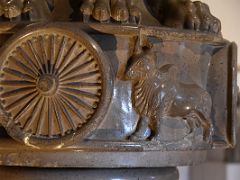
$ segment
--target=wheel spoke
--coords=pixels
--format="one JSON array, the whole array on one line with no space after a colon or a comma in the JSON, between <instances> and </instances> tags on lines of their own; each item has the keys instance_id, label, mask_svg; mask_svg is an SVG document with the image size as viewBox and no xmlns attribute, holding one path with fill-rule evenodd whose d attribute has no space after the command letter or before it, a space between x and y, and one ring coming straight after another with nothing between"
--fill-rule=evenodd
<instances>
[{"instance_id":1,"label":"wheel spoke","mask_svg":"<svg viewBox=\"0 0 240 180\"><path fill-rule=\"evenodd\" d=\"M38 124L37 126L36 135L43 135L41 134L45 118L45 112L47 111L46 106L47 108L47 103L46 98L43 98L43 100L40 111L39 112Z\"/></svg>"},{"instance_id":2,"label":"wheel spoke","mask_svg":"<svg viewBox=\"0 0 240 180\"><path fill-rule=\"evenodd\" d=\"M38 104L42 104L39 102L42 101L43 98L39 98L38 100L34 105L32 112L30 116L27 120L23 128L26 133L29 129L30 131L30 126L32 125L35 120L36 122L37 116L39 111L38 111L41 107L42 106Z\"/></svg>"},{"instance_id":3,"label":"wheel spoke","mask_svg":"<svg viewBox=\"0 0 240 180\"><path fill-rule=\"evenodd\" d=\"M53 109L53 105L52 101L48 99L48 136L51 138L53 135L53 112L54 114Z\"/></svg>"},{"instance_id":4,"label":"wheel spoke","mask_svg":"<svg viewBox=\"0 0 240 180\"><path fill-rule=\"evenodd\" d=\"M19 60L18 61L15 57L11 56L10 59L13 63L25 72L29 74L32 78L36 78L38 76L38 72L37 72L33 70L32 71L32 67L30 64L30 67L29 67L24 64Z\"/></svg>"},{"instance_id":5,"label":"wheel spoke","mask_svg":"<svg viewBox=\"0 0 240 180\"><path fill-rule=\"evenodd\" d=\"M30 76L27 74L25 74L16 70L15 70L8 68L4 68L3 70L4 72L19 78L25 80L34 81L35 79L31 76Z\"/></svg>"},{"instance_id":6,"label":"wheel spoke","mask_svg":"<svg viewBox=\"0 0 240 180\"><path fill-rule=\"evenodd\" d=\"M17 86L15 87L22 86L35 86L35 83L34 82L26 81L22 80L24 81L18 80L20 81L16 80L2 80L1 82L0 80L0 85L9 86Z\"/></svg>"},{"instance_id":7,"label":"wheel spoke","mask_svg":"<svg viewBox=\"0 0 240 180\"><path fill-rule=\"evenodd\" d=\"M59 128L62 136L66 135L65 134L64 130L65 128L64 129L64 124L62 120L61 116L59 112L59 107L57 103L56 103L54 98L52 98L53 107L56 119L58 123Z\"/></svg>"},{"instance_id":8,"label":"wheel spoke","mask_svg":"<svg viewBox=\"0 0 240 180\"><path fill-rule=\"evenodd\" d=\"M67 42L67 38L65 37L63 37L61 44L60 49L58 53L57 59L55 63L54 62L55 66L56 69L54 73L55 75L58 71L58 69L62 59L63 59L65 47Z\"/></svg>"},{"instance_id":9,"label":"wheel spoke","mask_svg":"<svg viewBox=\"0 0 240 180\"><path fill-rule=\"evenodd\" d=\"M6 107L5 106L6 111L9 111L19 106L24 102L25 102L25 100L35 94L37 92L32 92L30 93L29 93L18 99Z\"/></svg>"},{"instance_id":10,"label":"wheel spoke","mask_svg":"<svg viewBox=\"0 0 240 180\"><path fill-rule=\"evenodd\" d=\"M98 89L96 88L101 88L102 84L101 86L101 83L95 83L81 82L72 82L68 83L64 83L60 84L62 87L77 88L94 88Z\"/></svg>"},{"instance_id":11,"label":"wheel spoke","mask_svg":"<svg viewBox=\"0 0 240 180\"><path fill-rule=\"evenodd\" d=\"M61 88L62 91L69 93L75 96L80 96L85 97L98 101L99 99L100 98L96 95L89 92L87 92L80 90L68 88Z\"/></svg>"},{"instance_id":12,"label":"wheel spoke","mask_svg":"<svg viewBox=\"0 0 240 180\"><path fill-rule=\"evenodd\" d=\"M85 118L81 113L79 110L79 109L76 108L70 101L60 94L58 95L62 98L60 98L62 102L65 102L63 103L67 105L66 106L70 108L74 114L75 114L79 117L82 122L83 120L84 122Z\"/></svg>"},{"instance_id":13,"label":"wheel spoke","mask_svg":"<svg viewBox=\"0 0 240 180\"><path fill-rule=\"evenodd\" d=\"M60 92L65 96L65 97L71 101L72 101L80 106L86 110L92 113L93 112L93 108L88 104L84 102L84 101L80 99L76 96L69 94L63 91Z\"/></svg>"},{"instance_id":14,"label":"wheel spoke","mask_svg":"<svg viewBox=\"0 0 240 180\"><path fill-rule=\"evenodd\" d=\"M43 63L41 59L38 54L38 53L33 44L31 40L28 40L27 43L30 48L32 53L34 57L36 62L37 62L39 69L41 72L42 74L44 72L42 67Z\"/></svg>"},{"instance_id":15,"label":"wheel spoke","mask_svg":"<svg viewBox=\"0 0 240 180\"><path fill-rule=\"evenodd\" d=\"M51 75L54 71L55 57L55 37L56 36L52 35L50 41L51 55L50 63L51 67L50 73Z\"/></svg>"},{"instance_id":16,"label":"wheel spoke","mask_svg":"<svg viewBox=\"0 0 240 180\"><path fill-rule=\"evenodd\" d=\"M37 95L36 93L36 95L31 98L31 99L27 101L23 107L17 112L19 113L16 113L15 117L14 115L14 120L15 122L19 122L19 120L32 106L33 105L36 103Z\"/></svg>"},{"instance_id":17,"label":"wheel spoke","mask_svg":"<svg viewBox=\"0 0 240 180\"><path fill-rule=\"evenodd\" d=\"M70 70L72 71L70 71L64 75L61 75L60 78L64 77L62 80L64 81L65 77L67 79L68 78L71 76L74 76L80 74L78 73L82 71L80 70L84 70L83 69L88 67L89 66L93 63L95 62L93 61L95 60L91 59L90 60L72 69Z\"/></svg>"},{"instance_id":18,"label":"wheel spoke","mask_svg":"<svg viewBox=\"0 0 240 180\"><path fill-rule=\"evenodd\" d=\"M36 71L34 72L38 72L39 70L40 68L41 70L41 66L38 65L34 63L30 57L29 57L28 53L24 51L21 47L18 47L18 50L24 59L27 63L28 64Z\"/></svg>"},{"instance_id":19,"label":"wheel spoke","mask_svg":"<svg viewBox=\"0 0 240 180\"><path fill-rule=\"evenodd\" d=\"M65 67L66 63L67 65L71 59L71 57L73 53L76 48L77 44L76 41L75 41L68 51L65 57L64 58L61 62L61 65L60 63L58 70L60 74L61 72Z\"/></svg>"},{"instance_id":20,"label":"wheel spoke","mask_svg":"<svg viewBox=\"0 0 240 180\"><path fill-rule=\"evenodd\" d=\"M1 98L9 98L9 97L22 95L28 93L34 92L36 90L32 87L26 87L22 88L16 89L9 91L7 91L2 94L1 93Z\"/></svg>"},{"instance_id":21,"label":"wheel spoke","mask_svg":"<svg viewBox=\"0 0 240 180\"><path fill-rule=\"evenodd\" d=\"M69 114L66 107L65 106L60 100L59 101L57 97L56 100L60 106L59 106L61 111L62 111L65 117L71 126L74 131L76 131L77 127L75 123Z\"/></svg>"},{"instance_id":22,"label":"wheel spoke","mask_svg":"<svg viewBox=\"0 0 240 180\"><path fill-rule=\"evenodd\" d=\"M61 80L64 82L64 83L78 81L84 79L90 78L92 77L96 77L98 75L100 76L101 75L99 70L97 70L95 71L89 72L77 75L73 75L73 76L67 78L67 77Z\"/></svg>"},{"instance_id":23,"label":"wheel spoke","mask_svg":"<svg viewBox=\"0 0 240 180\"><path fill-rule=\"evenodd\" d=\"M60 77L60 78L66 76L70 71L71 73L71 71L75 66L76 68L76 63L77 65L80 61L81 63L83 59L88 56L87 50L85 49L83 49L76 57L72 59L70 63L66 66L67 67L63 69L62 72L59 73Z\"/></svg>"},{"instance_id":24,"label":"wheel spoke","mask_svg":"<svg viewBox=\"0 0 240 180\"><path fill-rule=\"evenodd\" d=\"M39 41L41 49L42 58L44 63L43 63L45 66L45 73L49 73L48 70L48 65L47 54L45 48L44 38L45 37L41 36L39 37Z\"/></svg>"}]
</instances>

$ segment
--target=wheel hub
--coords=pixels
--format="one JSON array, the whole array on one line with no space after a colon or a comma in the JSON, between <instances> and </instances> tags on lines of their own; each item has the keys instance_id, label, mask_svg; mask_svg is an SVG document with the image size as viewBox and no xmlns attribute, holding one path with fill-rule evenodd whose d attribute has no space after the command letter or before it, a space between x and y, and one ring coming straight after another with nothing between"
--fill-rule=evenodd
<instances>
[{"instance_id":1,"label":"wheel hub","mask_svg":"<svg viewBox=\"0 0 240 180\"><path fill-rule=\"evenodd\" d=\"M42 77L41 75L37 81L37 87L39 91L42 95L48 96L53 95L55 94L58 88L58 80L54 77L50 75L42 75Z\"/></svg>"}]
</instances>

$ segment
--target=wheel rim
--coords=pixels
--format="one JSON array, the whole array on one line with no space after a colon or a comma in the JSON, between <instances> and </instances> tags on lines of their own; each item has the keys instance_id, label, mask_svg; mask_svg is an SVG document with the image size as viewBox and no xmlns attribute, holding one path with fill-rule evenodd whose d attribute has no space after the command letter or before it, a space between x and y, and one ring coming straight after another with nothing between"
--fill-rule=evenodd
<instances>
[{"instance_id":1,"label":"wheel rim","mask_svg":"<svg viewBox=\"0 0 240 180\"><path fill-rule=\"evenodd\" d=\"M99 108L105 90L104 81L105 81L100 57L93 49L90 44L88 44L80 38L76 38L74 33L63 31L59 29L44 29L38 30L22 37L20 42L13 46L4 59L1 69L0 86L1 93L0 98L2 108L12 123L15 129L17 128L21 133L31 135L31 138L48 139L53 139L65 137L67 135L72 135L83 128L90 121L91 121Z\"/></svg>"}]
</instances>

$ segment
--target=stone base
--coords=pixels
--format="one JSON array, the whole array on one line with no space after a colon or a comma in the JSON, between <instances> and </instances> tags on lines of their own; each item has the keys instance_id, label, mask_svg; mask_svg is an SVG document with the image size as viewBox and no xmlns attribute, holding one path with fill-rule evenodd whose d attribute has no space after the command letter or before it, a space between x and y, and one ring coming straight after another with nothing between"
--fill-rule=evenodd
<instances>
[{"instance_id":1,"label":"stone base","mask_svg":"<svg viewBox=\"0 0 240 180\"><path fill-rule=\"evenodd\" d=\"M64 179L73 180L77 180L75 179L84 180L114 180L112 179L119 180L174 180L178 180L179 176L177 168L169 168L137 169L47 169L27 168L5 167L0 167L0 177L4 177L4 179L13 180L22 180L31 179L40 180L51 179L66 180Z\"/></svg>"},{"instance_id":2,"label":"stone base","mask_svg":"<svg viewBox=\"0 0 240 180\"><path fill-rule=\"evenodd\" d=\"M169 151L149 150L144 150L140 148L135 144L129 144L129 147L118 144L117 143L115 148L111 142L111 146L104 146L100 148L100 146L95 147L91 144L84 144L78 145L57 149L38 149L29 147L18 143L8 138L0 138L0 165L5 166L33 167L52 168L90 168L88 167L96 168L138 168L147 167L152 168L181 166L183 165L187 166L201 163L206 160L207 151L193 150L179 151L173 150ZM94 145L98 145L96 141Z\"/></svg>"}]
</instances>

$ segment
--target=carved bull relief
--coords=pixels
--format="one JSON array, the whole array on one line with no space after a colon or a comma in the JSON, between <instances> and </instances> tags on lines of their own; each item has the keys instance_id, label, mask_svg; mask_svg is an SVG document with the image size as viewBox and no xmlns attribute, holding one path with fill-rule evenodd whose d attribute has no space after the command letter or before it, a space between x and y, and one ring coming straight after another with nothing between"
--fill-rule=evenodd
<instances>
[{"instance_id":1,"label":"carved bull relief","mask_svg":"<svg viewBox=\"0 0 240 180\"><path fill-rule=\"evenodd\" d=\"M178 80L177 76L178 68L173 64L169 64L161 65L157 63L157 58L154 52L150 50L143 50L141 53L132 58L129 62L129 66L126 73L126 79L131 80L133 84L132 95L132 100L135 108L140 117L138 126L132 137L133 139L142 138L140 137L147 138L141 135L141 127L142 121L147 120L148 122L148 126L151 131L148 138L156 138L161 140L161 134L160 130L163 122L171 121L171 119L176 122L178 121L184 125L186 131L183 131L182 138L195 131L196 128L203 128L203 139L208 142L211 137L212 126L210 122L210 116L212 105L211 98L207 91L203 89L196 84L186 84ZM165 138L166 142L169 139ZM140 130L140 133L137 131Z\"/></svg>"}]
</instances>

